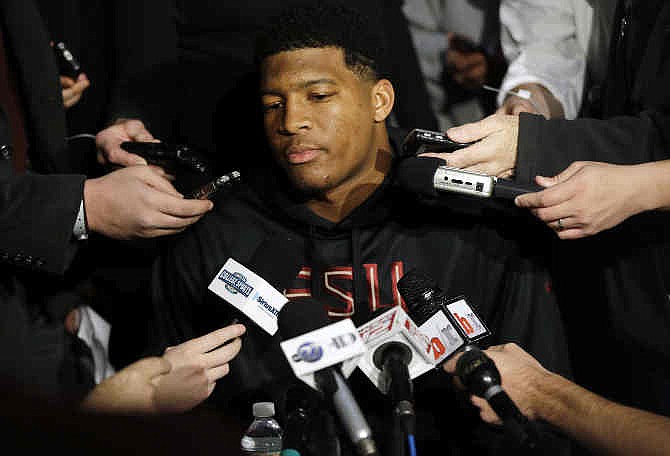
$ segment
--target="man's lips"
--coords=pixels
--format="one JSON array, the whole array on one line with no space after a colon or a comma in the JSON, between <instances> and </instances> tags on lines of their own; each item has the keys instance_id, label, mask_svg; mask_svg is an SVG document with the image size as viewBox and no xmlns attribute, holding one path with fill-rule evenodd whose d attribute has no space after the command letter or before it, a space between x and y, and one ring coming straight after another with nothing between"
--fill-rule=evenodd
<instances>
[{"instance_id":1,"label":"man's lips","mask_svg":"<svg viewBox=\"0 0 670 456\"><path fill-rule=\"evenodd\" d=\"M289 147L286 151L286 155L287 159L290 164L300 164L307 163L311 161L316 158L318 154L322 152L323 149L318 146L314 145L295 145Z\"/></svg>"}]
</instances>

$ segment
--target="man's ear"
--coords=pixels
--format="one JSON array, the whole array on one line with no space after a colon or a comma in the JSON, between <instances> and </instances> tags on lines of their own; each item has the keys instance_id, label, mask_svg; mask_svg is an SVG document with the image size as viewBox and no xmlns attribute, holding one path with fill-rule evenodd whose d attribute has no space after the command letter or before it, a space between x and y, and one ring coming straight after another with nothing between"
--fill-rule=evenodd
<instances>
[{"instance_id":1,"label":"man's ear","mask_svg":"<svg viewBox=\"0 0 670 456\"><path fill-rule=\"evenodd\" d=\"M374 118L375 122L384 122L391 112L394 104L395 95L393 87L390 81L386 79L381 79L375 83L372 91L374 106Z\"/></svg>"}]
</instances>

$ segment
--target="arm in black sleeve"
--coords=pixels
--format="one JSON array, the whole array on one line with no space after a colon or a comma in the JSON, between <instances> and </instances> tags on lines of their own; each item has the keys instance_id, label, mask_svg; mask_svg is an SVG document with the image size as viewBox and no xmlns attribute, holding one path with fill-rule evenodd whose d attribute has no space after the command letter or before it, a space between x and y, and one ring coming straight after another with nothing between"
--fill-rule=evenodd
<instances>
[{"instance_id":1,"label":"arm in black sleeve","mask_svg":"<svg viewBox=\"0 0 670 456\"><path fill-rule=\"evenodd\" d=\"M670 130L670 116L656 112L643 112L637 117L629 116L612 118L604 120L590 119L564 120L547 120L539 116L522 114L519 120L518 150L516 171L517 179L522 182L533 182L535 175L553 176L562 171L575 161L597 161L618 164L635 164L666 159L670 156L670 139L667 135Z\"/></svg>"},{"instance_id":2,"label":"arm in black sleeve","mask_svg":"<svg viewBox=\"0 0 670 456\"><path fill-rule=\"evenodd\" d=\"M82 199L85 176L78 175L30 175L4 177L0 179L0 261L19 267L26 267L50 273L63 274L71 263L77 248L77 242L73 237L73 227Z\"/></svg>"},{"instance_id":3,"label":"arm in black sleeve","mask_svg":"<svg viewBox=\"0 0 670 456\"><path fill-rule=\"evenodd\" d=\"M618 111L613 111L603 120L583 118L571 121L563 120L545 120L537 115L521 114L519 121L518 150L516 169L517 178L524 182L530 181L537 175L554 176L575 161L598 161L619 164L634 164L670 158L670 87L667 82L670 78L670 43L667 39L667 30L670 23L670 6L665 6L655 14L655 23L647 37L635 43L642 51L639 56L639 62L628 68L635 77L628 92L615 95L628 99L627 106L620 116ZM607 76L613 78L624 69L618 68Z\"/></svg>"}]
</instances>

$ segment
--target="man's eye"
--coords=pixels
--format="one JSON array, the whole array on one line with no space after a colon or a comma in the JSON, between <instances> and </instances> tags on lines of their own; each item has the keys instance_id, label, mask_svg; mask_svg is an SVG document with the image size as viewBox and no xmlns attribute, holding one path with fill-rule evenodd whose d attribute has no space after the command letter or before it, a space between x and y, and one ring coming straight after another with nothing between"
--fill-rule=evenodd
<instances>
[{"instance_id":1,"label":"man's eye","mask_svg":"<svg viewBox=\"0 0 670 456\"><path fill-rule=\"evenodd\" d=\"M281 102L275 102L271 103L268 103L263 105L263 112L270 112L281 108L282 104Z\"/></svg>"},{"instance_id":2,"label":"man's eye","mask_svg":"<svg viewBox=\"0 0 670 456\"><path fill-rule=\"evenodd\" d=\"M331 93L314 93L310 95L310 98L316 101L321 101L325 100L329 98L334 94Z\"/></svg>"}]
</instances>

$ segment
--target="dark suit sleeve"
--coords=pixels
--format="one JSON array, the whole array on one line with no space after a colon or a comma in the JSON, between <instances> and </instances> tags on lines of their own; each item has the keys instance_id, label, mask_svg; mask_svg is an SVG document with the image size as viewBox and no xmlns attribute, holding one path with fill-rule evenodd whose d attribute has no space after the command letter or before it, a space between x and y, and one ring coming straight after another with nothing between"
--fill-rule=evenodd
<instances>
[{"instance_id":1,"label":"dark suit sleeve","mask_svg":"<svg viewBox=\"0 0 670 456\"><path fill-rule=\"evenodd\" d=\"M114 1L113 8L114 46L116 51L114 57L117 73L112 89L108 118L109 122L119 118L140 118L155 137L169 138L177 116L176 101L180 68L178 57L176 1L172 0L146 0L139 2L127 0Z\"/></svg>"},{"instance_id":2,"label":"dark suit sleeve","mask_svg":"<svg viewBox=\"0 0 670 456\"><path fill-rule=\"evenodd\" d=\"M670 116L656 112L643 112L637 117L629 116L606 119L546 120L539 116L522 113L519 124L517 167L517 180L524 182L532 181L536 175L553 176L562 171L575 161L598 161L619 164L635 164L666 159L670 157L670 141L667 135L670 130Z\"/></svg>"},{"instance_id":3,"label":"dark suit sleeve","mask_svg":"<svg viewBox=\"0 0 670 456\"><path fill-rule=\"evenodd\" d=\"M0 178L0 262L50 273L63 274L73 259L78 242L73 240L73 227L83 194L84 175L42 175L30 174L22 176L12 176Z\"/></svg>"}]
</instances>

